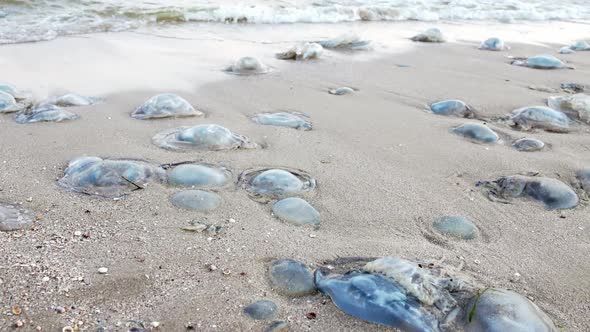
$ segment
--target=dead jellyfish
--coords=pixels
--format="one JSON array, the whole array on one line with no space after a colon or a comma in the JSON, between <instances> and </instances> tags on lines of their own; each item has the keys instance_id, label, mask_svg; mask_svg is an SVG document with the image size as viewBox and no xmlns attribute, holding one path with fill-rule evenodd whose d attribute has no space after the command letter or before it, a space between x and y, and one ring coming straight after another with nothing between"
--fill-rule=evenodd
<instances>
[{"instance_id":1,"label":"dead jellyfish","mask_svg":"<svg viewBox=\"0 0 590 332\"><path fill-rule=\"evenodd\" d=\"M273 260L269 269L269 277L273 288L282 294L289 296L298 297L313 294L316 290L313 277L306 265L297 261L289 259Z\"/></svg>"},{"instance_id":2,"label":"dead jellyfish","mask_svg":"<svg viewBox=\"0 0 590 332\"><path fill-rule=\"evenodd\" d=\"M578 185L588 194L590 194L590 169L584 169L577 172L576 173L576 178L578 182Z\"/></svg>"},{"instance_id":3,"label":"dead jellyfish","mask_svg":"<svg viewBox=\"0 0 590 332\"><path fill-rule=\"evenodd\" d=\"M66 107L85 106L93 105L101 102L105 99L97 97L84 96L74 93L70 93L63 95L57 97L51 98L41 103L42 104L51 104L62 107Z\"/></svg>"},{"instance_id":4,"label":"dead jellyfish","mask_svg":"<svg viewBox=\"0 0 590 332\"><path fill-rule=\"evenodd\" d=\"M558 52L561 54L570 54L575 53L575 51L571 49L572 48L565 46L567 47L564 47L560 48Z\"/></svg>"},{"instance_id":5,"label":"dead jellyfish","mask_svg":"<svg viewBox=\"0 0 590 332\"><path fill-rule=\"evenodd\" d=\"M475 117L475 112L472 107L468 105L464 102L459 100L445 100L438 102L434 103L429 106L430 109L434 114L448 116L453 116L467 118L471 118Z\"/></svg>"},{"instance_id":6,"label":"dead jellyfish","mask_svg":"<svg viewBox=\"0 0 590 332\"><path fill-rule=\"evenodd\" d=\"M50 104L46 104L31 108L30 108L19 113L15 116L15 121L21 124L33 123L38 122L60 122L69 120L73 120L79 118L78 115L65 110L63 108Z\"/></svg>"},{"instance_id":7,"label":"dead jellyfish","mask_svg":"<svg viewBox=\"0 0 590 332\"><path fill-rule=\"evenodd\" d=\"M0 92L4 92L9 94L13 96L17 101L20 101L25 99L29 99L31 96L30 92L25 92L18 89L13 85L6 83L0 83Z\"/></svg>"},{"instance_id":8,"label":"dead jellyfish","mask_svg":"<svg viewBox=\"0 0 590 332\"><path fill-rule=\"evenodd\" d=\"M253 57L242 57L232 65L226 68L226 72L238 75L247 75L264 74L270 71L268 67L263 64L257 59Z\"/></svg>"},{"instance_id":9,"label":"dead jellyfish","mask_svg":"<svg viewBox=\"0 0 590 332\"><path fill-rule=\"evenodd\" d=\"M351 94L355 91L353 88L347 87L341 87L337 88L329 90L329 93L333 95L342 95Z\"/></svg>"},{"instance_id":10,"label":"dead jellyfish","mask_svg":"<svg viewBox=\"0 0 590 332\"><path fill-rule=\"evenodd\" d=\"M194 109L189 102L175 94L165 93L153 96L142 105L140 106L131 113L131 117L142 120L157 118L178 117L203 116L203 113Z\"/></svg>"},{"instance_id":11,"label":"dead jellyfish","mask_svg":"<svg viewBox=\"0 0 590 332\"><path fill-rule=\"evenodd\" d=\"M527 58L514 58L511 64L519 66L523 66L536 69L563 69L568 68L573 69L573 67L568 66L565 62L553 56L549 55L540 55Z\"/></svg>"},{"instance_id":12,"label":"dead jellyfish","mask_svg":"<svg viewBox=\"0 0 590 332\"><path fill-rule=\"evenodd\" d=\"M549 210L574 208L578 203L579 199L573 189L564 183L556 179L544 177L535 177L519 175L502 177L494 181L488 181L478 182L476 186L482 186L488 189L487 194L490 199L502 201L506 202L513 198L526 197L539 202L543 204L545 208Z\"/></svg>"},{"instance_id":13,"label":"dead jellyfish","mask_svg":"<svg viewBox=\"0 0 590 332\"><path fill-rule=\"evenodd\" d=\"M64 175L57 183L62 187L73 191L90 195L94 195L106 197L119 197L137 190L144 189L150 183L159 183L164 182L166 175L164 169L141 160L115 159L104 159L97 157L80 157L71 161L65 171Z\"/></svg>"},{"instance_id":14,"label":"dead jellyfish","mask_svg":"<svg viewBox=\"0 0 590 332\"><path fill-rule=\"evenodd\" d=\"M561 82L560 87L564 92L569 93L571 94L584 92L586 89L585 85L577 83L572 83L566 82L568 83L562 83Z\"/></svg>"},{"instance_id":15,"label":"dead jellyfish","mask_svg":"<svg viewBox=\"0 0 590 332\"><path fill-rule=\"evenodd\" d=\"M319 226L320 222L320 215L318 211L306 201L297 197L290 197L278 201L273 205L272 210L273 214L281 220L300 226L307 225Z\"/></svg>"},{"instance_id":16,"label":"dead jellyfish","mask_svg":"<svg viewBox=\"0 0 590 332\"><path fill-rule=\"evenodd\" d=\"M439 43L445 42L445 38L439 28L431 28L421 33L420 33L416 35L411 38L412 41L422 42L426 42Z\"/></svg>"},{"instance_id":17,"label":"dead jellyfish","mask_svg":"<svg viewBox=\"0 0 590 332\"><path fill-rule=\"evenodd\" d=\"M277 59L290 60L304 60L317 59L321 56L323 52L323 48L320 44L316 43L306 43L304 44L296 45L291 48L285 52L276 54Z\"/></svg>"},{"instance_id":18,"label":"dead jellyfish","mask_svg":"<svg viewBox=\"0 0 590 332\"><path fill-rule=\"evenodd\" d=\"M542 150L545 146L545 143L537 139L533 138L522 138L517 140L512 143L512 147L519 151L526 152L531 152L538 151Z\"/></svg>"},{"instance_id":19,"label":"dead jellyfish","mask_svg":"<svg viewBox=\"0 0 590 332\"><path fill-rule=\"evenodd\" d=\"M258 320L269 320L273 319L276 315L278 307L275 303L269 300L259 300L247 306L243 310L246 315L253 319Z\"/></svg>"},{"instance_id":20,"label":"dead jellyfish","mask_svg":"<svg viewBox=\"0 0 590 332\"><path fill-rule=\"evenodd\" d=\"M175 194L170 198L171 202L174 206L190 210L193 210L201 212L209 212L216 209L221 203L221 197L214 193L201 190L185 190L187 191L182 191Z\"/></svg>"},{"instance_id":21,"label":"dead jellyfish","mask_svg":"<svg viewBox=\"0 0 590 332\"><path fill-rule=\"evenodd\" d=\"M181 127L161 132L155 135L152 140L154 144L162 148L172 150L187 150L191 149L204 150L212 150L249 149L256 148L258 145L252 142L245 136L234 133L228 129L219 125L213 124L204 124L191 127Z\"/></svg>"},{"instance_id":22,"label":"dead jellyfish","mask_svg":"<svg viewBox=\"0 0 590 332\"><path fill-rule=\"evenodd\" d=\"M370 40L366 40L355 34L344 34L335 38L316 42L324 48L331 49L358 50L368 50L372 48L372 43Z\"/></svg>"},{"instance_id":23,"label":"dead jellyfish","mask_svg":"<svg viewBox=\"0 0 590 332\"><path fill-rule=\"evenodd\" d=\"M483 143L496 143L499 139L499 135L487 126L482 124L476 123L467 123L453 129L452 128L452 132L473 141Z\"/></svg>"},{"instance_id":24,"label":"dead jellyfish","mask_svg":"<svg viewBox=\"0 0 590 332\"><path fill-rule=\"evenodd\" d=\"M183 164L173 167L172 170L168 172L168 184L174 186L185 187L208 188L225 186L231 182L232 174L227 168L203 164Z\"/></svg>"},{"instance_id":25,"label":"dead jellyfish","mask_svg":"<svg viewBox=\"0 0 590 332\"><path fill-rule=\"evenodd\" d=\"M10 113L20 111L24 109L25 105L18 103L12 95L5 92L0 91L0 113Z\"/></svg>"},{"instance_id":26,"label":"dead jellyfish","mask_svg":"<svg viewBox=\"0 0 590 332\"><path fill-rule=\"evenodd\" d=\"M22 229L29 227L32 223L32 217L27 214L24 210L19 209L14 206L10 205L0 204L0 231L14 231Z\"/></svg>"},{"instance_id":27,"label":"dead jellyfish","mask_svg":"<svg viewBox=\"0 0 590 332\"><path fill-rule=\"evenodd\" d=\"M521 130L527 131L533 129L543 129L547 131L564 133L570 131L570 120L565 113L543 106L531 106L517 109L510 113L507 117L509 120L513 122L513 126Z\"/></svg>"},{"instance_id":28,"label":"dead jellyfish","mask_svg":"<svg viewBox=\"0 0 590 332\"><path fill-rule=\"evenodd\" d=\"M464 307L463 312L463 324L468 332L481 332L485 331L494 332L508 331L547 332L555 332L557 329L550 318L537 306L529 300L521 295L512 291L508 290L493 288L486 288L473 297Z\"/></svg>"},{"instance_id":29,"label":"dead jellyfish","mask_svg":"<svg viewBox=\"0 0 590 332\"><path fill-rule=\"evenodd\" d=\"M281 198L291 196L296 196L314 190L317 182L309 175L304 172L290 169L262 169L260 170L247 170L240 175L239 183L254 197L264 197Z\"/></svg>"},{"instance_id":30,"label":"dead jellyfish","mask_svg":"<svg viewBox=\"0 0 590 332\"><path fill-rule=\"evenodd\" d=\"M360 269L355 270L342 274L327 274L321 269L315 270L315 280L317 288L323 293L329 296L337 307L348 314L366 321L382 325L394 327L404 331L416 332L421 331L430 331L439 332L444 331L441 322L445 317L461 303L475 292L476 287L467 280L457 275L453 275L444 268L431 264L421 264L394 257L384 257L370 262Z\"/></svg>"},{"instance_id":31,"label":"dead jellyfish","mask_svg":"<svg viewBox=\"0 0 590 332\"><path fill-rule=\"evenodd\" d=\"M302 130L312 130L312 123L305 119L305 115L301 113L278 112L276 113L261 113L254 116L252 118L253 121L259 124L264 125L280 126L285 127Z\"/></svg>"},{"instance_id":32,"label":"dead jellyfish","mask_svg":"<svg viewBox=\"0 0 590 332\"><path fill-rule=\"evenodd\" d=\"M547 102L550 107L557 110L561 111L567 114L573 118L577 119L587 124L590 124L590 95L580 93L578 94L562 96L555 96L549 97Z\"/></svg>"},{"instance_id":33,"label":"dead jellyfish","mask_svg":"<svg viewBox=\"0 0 590 332\"><path fill-rule=\"evenodd\" d=\"M457 238L458 239L469 240L473 239L477 237L477 228L471 221L464 217L458 216L444 216L436 221L432 225L433 229L439 233Z\"/></svg>"},{"instance_id":34,"label":"dead jellyfish","mask_svg":"<svg viewBox=\"0 0 590 332\"><path fill-rule=\"evenodd\" d=\"M496 37L491 37L493 38L489 38L482 42L480 46L479 45L479 49L485 50L496 51L500 51L505 50L510 48L504 43L505 42L501 39Z\"/></svg>"},{"instance_id":35,"label":"dead jellyfish","mask_svg":"<svg viewBox=\"0 0 590 332\"><path fill-rule=\"evenodd\" d=\"M590 49L590 43L589 43L585 41L578 41L573 44L569 46L569 48L575 51L589 51Z\"/></svg>"}]
</instances>

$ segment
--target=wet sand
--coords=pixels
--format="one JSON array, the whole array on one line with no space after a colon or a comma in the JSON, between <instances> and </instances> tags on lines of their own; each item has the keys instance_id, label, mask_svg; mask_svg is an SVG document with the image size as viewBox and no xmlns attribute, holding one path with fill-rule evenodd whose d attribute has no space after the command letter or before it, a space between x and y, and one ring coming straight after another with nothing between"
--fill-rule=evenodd
<instances>
[{"instance_id":1,"label":"wet sand","mask_svg":"<svg viewBox=\"0 0 590 332\"><path fill-rule=\"evenodd\" d=\"M509 65L506 55L554 54L561 45L556 40L547 45L511 43L511 52L478 51L479 40L463 40L442 44L415 44L397 37L384 40L375 51L354 53L326 51L321 60L301 63L274 60L273 53L286 50L292 43L255 43L233 40L216 49L216 42L162 38L130 33L61 38L51 42L0 47L1 65L14 64L1 79L32 90L40 98L50 93L69 91L106 97L105 104L70 109L82 116L77 121L18 125L10 115L0 115L0 202L20 204L39 219L32 230L0 234L0 330L9 329L19 318L27 321L23 330L57 331L80 320L89 332L103 326L115 331L127 331L126 321L160 322L160 331L183 331L190 321L198 331L261 331L269 322L255 322L242 314L242 307L260 299L269 299L280 305L278 319L289 320L292 331L382 331L389 330L345 315L322 294L294 299L282 296L271 290L266 273L270 260L290 257L313 267L335 257L392 255L410 259L442 259L454 266L464 262L466 271L484 285L512 289L534 300L565 332L590 329L589 229L586 201L573 210L547 211L538 204L521 199L505 205L488 200L474 184L478 181L532 171L570 183L576 170L590 166L590 127L584 126L569 134L517 132L498 122L489 126L514 139L530 135L552 145L542 152L521 153L506 144L484 145L471 143L449 132L451 127L474 120L440 117L423 111L429 102L453 98L465 100L487 118L504 115L521 106L541 105L550 94L528 89L529 84L558 88L561 82L590 83L590 52L559 56L575 66L576 70L543 71ZM242 189L219 191L224 203L215 211L206 215L176 209L167 199L177 190L155 184L117 201L67 192L55 184L70 159L82 155L144 159L158 163L197 160L228 165L236 178L242 170L260 166L283 166L305 170L318 180L318 189L306 199L322 214L320 230L292 226L272 218L269 206L252 201ZM162 150L151 143L152 135L167 128L216 122L267 146L264 150L180 153ZM176 92L208 115L204 118L193 118L138 121L128 114L155 93ZM483 236L473 241L432 241L425 235L431 222L444 215L468 216L479 228ZM293 110L308 113L315 128L311 131L256 125L247 115L273 110ZM227 75L219 71L234 59L252 53L276 69L271 74L245 77ZM181 230L191 219L224 226L224 232L214 238ZM360 90L348 96L329 95L328 89L347 85ZM396 35L407 29L420 31L426 24L402 25ZM258 40L272 40L280 32L262 31ZM20 317L10 315L12 305L24 309ZM108 275L97 274L99 267L109 267ZM318 314L313 321L305 317L308 311ZM509 281L516 272L522 276L518 282ZM65 313L56 313L54 307L66 307ZM89 234L88 238L73 235L76 231ZM385 25L374 25L382 34Z\"/></svg>"}]
</instances>

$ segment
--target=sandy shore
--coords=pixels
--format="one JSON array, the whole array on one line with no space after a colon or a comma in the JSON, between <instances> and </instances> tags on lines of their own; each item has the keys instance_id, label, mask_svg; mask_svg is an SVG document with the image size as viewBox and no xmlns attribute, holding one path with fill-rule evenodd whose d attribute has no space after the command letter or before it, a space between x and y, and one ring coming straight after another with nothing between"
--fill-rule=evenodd
<instances>
[{"instance_id":1,"label":"sandy shore","mask_svg":"<svg viewBox=\"0 0 590 332\"><path fill-rule=\"evenodd\" d=\"M508 205L491 202L473 185L478 181L532 171L570 183L576 170L590 166L590 126L567 134L518 132L496 122L489 125L514 139L530 135L551 144L551 148L537 153L520 153L507 144L477 145L449 133L449 129L467 120L437 116L423 111L427 103L450 98L464 99L489 119L523 106L542 104L549 94L528 89L529 84L557 88L561 82L590 83L590 59L588 51L560 57L574 65L576 70L542 71L509 65L505 55L553 54L561 45L555 36L543 45L540 41L552 27L516 27L511 52L482 52L475 47L485 34L460 38L461 26L442 26L455 34L454 42L442 44L414 44L401 37L411 31L421 31L427 24L356 25L366 36L379 42L374 52L345 53L327 51L321 60L303 63L273 60L273 54L292 45L279 39L285 28L240 31L226 26L222 38L211 28L187 39L128 33L67 37L44 43L0 46L0 65L7 70L1 79L32 90L39 98L66 91L105 96L106 103L73 109L82 118L71 122L19 125L8 115L0 115L0 202L20 204L40 219L31 230L0 234L0 330L9 330L18 318L27 321L23 330L57 331L80 320L89 332L105 326L110 331L126 331L126 321L160 322L162 331L184 331L189 321L200 331L261 331L269 323L252 321L242 314L242 307L258 299L271 299L281 307L277 319L289 320L292 331L388 331L342 313L323 294L293 299L273 293L266 276L269 260L290 257L313 267L335 257L392 255L412 259L444 259L453 266L465 262L465 270L483 284L516 290L534 300L565 332L590 330L590 225L586 201L573 210L549 211L529 201L517 200ZM156 185L116 201L71 193L55 185L69 160L80 155L139 158L161 163L197 160L228 165L236 176L245 169L258 166L284 166L306 170L318 180L318 190L307 199L321 212L322 224L319 230L289 226L271 217L269 205L255 203L240 189L221 191L222 207L207 215L178 210L167 199L176 190ZM184 153L164 151L151 143L151 137L162 129L215 122L269 146L263 150ZM208 114L205 118L134 121L128 114L153 94L174 91ZM431 242L424 235L432 221L444 215L464 215L472 220L483 234L478 240ZM308 132L254 124L247 116L257 112L288 109L307 113L315 126ZM219 71L237 57L253 54L276 69L265 76L236 77ZM193 219L224 226L224 233L209 240L205 235L181 231ZM351 96L332 96L327 89L347 85L360 90ZM310 31L313 38L335 36L345 25ZM20 306L24 313L19 317L11 316L11 306ZM107 276L96 273L99 267L109 267ZM307 312L316 312L317 320L306 319ZM509 281L516 272L522 276L518 282ZM90 233L88 238L74 236L75 232ZM55 313L56 306L66 308L65 314ZM179 31L175 36L190 36L190 31ZM217 265L218 271L209 271L209 264ZM576 38L562 35L564 43ZM532 44L519 44L529 36Z\"/></svg>"}]
</instances>

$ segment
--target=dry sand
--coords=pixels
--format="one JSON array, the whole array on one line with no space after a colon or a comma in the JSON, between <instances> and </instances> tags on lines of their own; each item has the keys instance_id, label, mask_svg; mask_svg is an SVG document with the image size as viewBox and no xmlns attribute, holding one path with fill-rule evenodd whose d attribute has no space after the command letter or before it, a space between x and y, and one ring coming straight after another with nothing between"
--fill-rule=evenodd
<instances>
[{"instance_id":1,"label":"dry sand","mask_svg":"<svg viewBox=\"0 0 590 332\"><path fill-rule=\"evenodd\" d=\"M160 322L161 331L183 331L190 321L198 331L261 331L268 323L255 322L242 315L242 307L258 299L273 299L280 307L278 319L289 320L292 331L384 331L389 329L366 323L340 312L323 294L293 299L274 293L266 277L268 262L275 258L294 258L313 267L335 257L392 255L412 259L444 259L453 266L464 260L466 271L484 285L513 289L533 299L565 332L590 330L590 226L586 201L573 210L547 211L534 202L519 200L507 205L491 202L474 186L475 182L534 170L569 183L577 169L590 166L590 126L568 134L518 132L499 124L490 125L513 138L532 136L551 144L551 148L537 153L520 153L505 144L477 145L449 133L449 128L468 121L437 116L423 111L427 103L456 97L470 103L486 117L501 116L520 106L542 104L549 94L528 89L529 84L556 87L562 82L590 83L590 52L564 56L577 70L542 71L508 65L506 55L554 54L561 44L513 44L510 52L485 52L475 48L484 35L444 44L414 44L400 37L408 31L420 31L426 24L373 24L361 29L373 40L390 42L372 52L348 53L326 51L322 60L304 63L282 62L272 58L273 53L287 49L291 43L251 43L252 38L270 41L286 31L284 27L244 32L250 41L229 40L230 30L222 40L172 39L134 33L111 34L61 38L51 42L0 46L0 62L7 73L1 79L32 90L38 96L67 91L105 96L105 104L72 109L82 117L72 122L19 125L8 115L0 115L0 202L20 204L40 219L31 230L0 234L0 330L9 330L18 319L26 321L22 330L58 331L81 320L83 330L94 331L102 325L113 331L127 331L126 321ZM167 199L176 190L156 184L117 201L70 193L55 184L70 159L82 155L140 158L160 163L199 160L231 166L235 179L242 170L257 166L284 166L306 170L318 180L318 191L306 198L322 213L321 229L298 228L278 221L270 215L270 206L254 202L240 189L222 191L223 205L208 216L176 209ZM153 134L166 128L215 122L269 146L265 149L241 151L180 153L161 150L150 142ZM153 94L177 91L208 117L141 121L130 118L128 113ZM430 242L424 235L432 221L443 215L464 215L477 224L483 234L478 240ZM254 124L247 116L258 112L289 109L309 114L315 129L308 132ZM244 77L226 75L218 71L234 59L247 54L255 54L276 69L268 75ZM213 238L180 230L193 219L224 226L224 233ZM314 36L332 36L348 27L338 24L310 32ZM535 31L538 40L554 27L519 27L519 39L526 39L525 31ZM347 85L360 90L350 96L332 96L327 89ZM11 305L24 309L20 317L11 315ZM448 25L456 36L469 29ZM97 274L99 267L109 267L108 275ZM522 276L519 282L510 282L515 272ZM308 311L318 314L315 320L306 319ZM74 236L75 232L90 233L88 238ZM65 307L65 313L56 313L55 307ZM396 32L386 39L388 28ZM209 272L210 263L219 268Z\"/></svg>"}]
</instances>

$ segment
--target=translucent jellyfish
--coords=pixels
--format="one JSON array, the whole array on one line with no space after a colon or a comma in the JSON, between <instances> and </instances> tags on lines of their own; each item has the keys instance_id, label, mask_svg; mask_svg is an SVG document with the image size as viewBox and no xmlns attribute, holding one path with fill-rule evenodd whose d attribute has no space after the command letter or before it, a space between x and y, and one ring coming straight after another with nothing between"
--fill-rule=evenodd
<instances>
[{"instance_id":1,"label":"translucent jellyfish","mask_svg":"<svg viewBox=\"0 0 590 332\"><path fill-rule=\"evenodd\" d=\"M313 294L316 289L313 277L311 273L305 264L289 259L280 259L272 262L269 271L269 278L274 289L280 293L289 296L298 297Z\"/></svg>"},{"instance_id":2,"label":"translucent jellyfish","mask_svg":"<svg viewBox=\"0 0 590 332\"><path fill-rule=\"evenodd\" d=\"M476 123L467 123L453 129L452 128L452 132L473 141L483 143L496 143L499 139L499 135L487 126L482 124Z\"/></svg>"},{"instance_id":3,"label":"translucent jellyfish","mask_svg":"<svg viewBox=\"0 0 590 332\"><path fill-rule=\"evenodd\" d=\"M423 32L418 34L411 38L411 40L419 42L426 42L441 43L446 41L446 39L439 28L431 28Z\"/></svg>"},{"instance_id":4,"label":"translucent jellyfish","mask_svg":"<svg viewBox=\"0 0 590 332\"><path fill-rule=\"evenodd\" d=\"M549 97L547 102L549 107L561 111L565 113L571 117L579 120L587 124L590 124L590 95L580 93L578 94L562 96L555 96Z\"/></svg>"},{"instance_id":5,"label":"translucent jellyfish","mask_svg":"<svg viewBox=\"0 0 590 332\"><path fill-rule=\"evenodd\" d=\"M444 216L436 221L432 225L433 229L439 233L457 238L458 239L468 240L475 239L478 233L477 228L471 221L464 217L458 216Z\"/></svg>"},{"instance_id":6,"label":"translucent jellyfish","mask_svg":"<svg viewBox=\"0 0 590 332\"><path fill-rule=\"evenodd\" d=\"M65 110L63 108L50 104L46 104L27 109L17 114L15 118L15 121L21 124L33 123L38 122L60 122L69 120L73 120L79 118L78 115Z\"/></svg>"},{"instance_id":7,"label":"translucent jellyfish","mask_svg":"<svg viewBox=\"0 0 590 332\"><path fill-rule=\"evenodd\" d=\"M152 97L131 113L131 117L142 120L157 118L176 117L185 117L196 116L200 117L205 114L193 108L188 101L177 95L169 93L165 93L163 94L159 94Z\"/></svg>"},{"instance_id":8,"label":"translucent jellyfish","mask_svg":"<svg viewBox=\"0 0 590 332\"><path fill-rule=\"evenodd\" d=\"M315 280L317 288L323 293L328 295L339 309L355 317L374 323L398 328L403 331L417 332L422 331L444 331L441 321L461 303L470 298L477 288L468 280L460 276L451 274L446 269L430 264L421 264L394 257L383 257L368 263L360 270L354 270L342 275L338 274L327 275L319 268L315 273Z\"/></svg>"},{"instance_id":9,"label":"translucent jellyfish","mask_svg":"<svg viewBox=\"0 0 590 332\"><path fill-rule=\"evenodd\" d=\"M303 44L296 45L285 52L276 54L277 58L285 60L302 60L317 59L321 56L323 52L323 48L320 44L316 43L305 43Z\"/></svg>"},{"instance_id":10,"label":"translucent jellyfish","mask_svg":"<svg viewBox=\"0 0 590 332\"><path fill-rule=\"evenodd\" d=\"M430 110L435 114L439 115L460 117L467 118L471 118L475 117L475 112L472 107L468 105L464 102L459 100L445 100L438 102L434 103L429 106Z\"/></svg>"},{"instance_id":11,"label":"translucent jellyfish","mask_svg":"<svg viewBox=\"0 0 590 332\"><path fill-rule=\"evenodd\" d=\"M479 47L479 49L485 50L496 51L501 51L506 50L511 48L507 46L502 39L496 37L492 37L487 39L483 41Z\"/></svg>"},{"instance_id":12,"label":"translucent jellyfish","mask_svg":"<svg viewBox=\"0 0 590 332\"><path fill-rule=\"evenodd\" d=\"M65 171L64 177L57 181L58 185L69 190L86 194L107 197L118 197L146 187L150 183L161 183L165 181L166 173L162 168L140 160L116 159L104 159L97 157L80 157L71 161Z\"/></svg>"},{"instance_id":13,"label":"translucent jellyfish","mask_svg":"<svg viewBox=\"0 0 590 332\"><path fill-rule=\"evenodd\" d=\"M0 91L0 113L10 113L19 111L23 110L26 106L24 104L17 102L13 96L12 95L5 92Z\"/></svg>"},{"instance_id":14,"label":"translucent jellyfish","mask_svg":"<svg viewBox=\"0 0 590 332\"><path fill-rule=\"evenodd\" d=\"M228 185L232 179L232 175L231 171L224 167L204 164L181 164L171 169L168 173L168 184L173 186L184 187L206 188L221 187Z\"/></svg>"},{"instance_id":15,"label":"translucent jellyfish","mask_svg":"<svg viewBox=\"0 0 590 332\"><path fill-rule=\"evenodd\" d=\"M368 50L372 48L372 43L370 40L366 40L355 34L345 34L335 38L316 42L324 48L331 49L337 49L360 50Z\"/></svg>"},{"instance_id":16,"label":"translucent jellyfish","mask_svg":"<svg viewBox=\"0 0 590 332\"><path fill-rule=\"evenodd\" d=\"M278 201L272 206L272 211L275 216L282 220L299 226L310 225L319 226L320 222L320 215L318 211L306 201L297 197L289 197Z\"/></svg>"},{"instance_id":17,"label":"translucent jellyfish","mask_svg":"<svg viewBox=\"0 0 590 332\"><path fill-rule=\"evenodd\" d=\"M537 128L552 132L568 132L570 129L570 120L565 113L543 106L531 106L517 109L510 113L507 118L512 121L514 126L525 131Z\"/></svg>"},{"instance_id":18,"label":"translucent jellyfish","mask_svg":"<svg viewBox=\"0 0 590 332\"><path fill-rule=\"evenodd\" d=\"M32 95L28 92L25 92L18 89L13 85L6 83L1 83L0 81L0 92L4 92L9 94L13 96L17 101L20 101L25 99L29 99Z\"/></svg>"},{"instance_id":19,"label":"translucent jellyfish","mask_svg":"<svg viewBox=\"0 0 590 332\"><path fill-rule=\"evenodd\" d=\"M522 138L517 140L512 143L512 147L519 151L528 152L540 151L541 150L545 147L545 143L537 139L533 138Z\"/></svg>"},{"instance_id":20,"label":"translucent jellyfish","mask_svg":"<svg viewBox=\"0 0 590 332\"><path fill-rule=\"evenodd\" d=\"M264 329L264 332L287 332L289 329L289 323L286 321L277 320L279 321L274 321L270 323L268 327Z\"/></svg>"},{"instance_id":21,"label":"translucent jellyfish","mask_svg":"<svg viewBox=\"0 0 590 332\"><path fill-rule=\"evenodd\" d=\"M312 130L312 123L305 119L305 115L301 113L278 112L276 113L263 113L257 114L251 118L256 123L263 125L267 125L287 127L302 130Z\"/></svg>"},{"instance_id":22,"label":"translucent jellyfish","mask_svg":"<svg viewBox=\"0 0 590 332\"><path fill-rule=\"evenodd\" d=\"M490 199L507 202L513 198L526 197L543 204L545 208L549 210L574 208L578 203L579 199L573 189L564 183L556 179L544 177L535 177L519 175L502 177L492 182L486 181L478 182L476 186L482 186L488 189L487 194Z\"/></svg>"},{"instance_id":23,"label":"translucent jellyfish","mask_svg":"<svg viewBox=\"0 0 590 332\"><path fill-rule=\"evenodd\" d=\"M253 57L242 57L232 65L226 68L226 72L238 75L247 75L264 74L269 72L271 70L267 66L263 64L257 59Z\"/></svg>"},{"instance_id":24,"label":"translucent jellyfish","mask_svg":"<svg viewBox=\"0 0 590 332\"><path fill-rule=\"evenodd\" d=\"M28 215L25 211L17 208L15 206L2 204L0 202L0 231L13 231L23 229L29 227L32 223L32 217Z\"/></svg>"},{"instance_id":25,"label":"translucent jellyfish","mask_svg":"<svg viewBox=\"0 0 590 332\"><path fill-rule=\"evenodd\" d=\"M317 182L309 175L302 171L287 169L255 169L245 171L240 175L239 182L252 196L257 197L284 198L282 197L296 196L314 190Z\"/></svg>"},{"instance_id":26,"label":"translucent jellyfish","mask_svg":"<svg viewBox=\"0 0 590 332\"><path fill-rule=\"evenodd\" d=\"M488 288L481 291L475 296L464 306L463 313L463 323L466 332L494 332L511 331L534 332L556 332L558 331L549 317L537 306L529 300L521 295L512 291L502 289Z\"/></svg>"},{"instance_id":27,"label":"translucent jellyfish","mask_svg":"<svg viewBox=\"0 0 590 332\"><path fill-rule=\"evenodd\" d=\"M538 69L563 69L568 68L573 69L573 67L567 65L565 62L550 55L540 55L527 58L516 58L510 63L518 66L523 66Z\"/></svg>"},{"instance_id":28,"label":"translucent jellyfish","mask_svg":"<svg viewBox=\"0 0 590 332\"><path fill-rule=\"evenodd\" d=\"M195 210L201 212L209 212L216 209L221 203L221 197L214 193L201 190L185 190L177 193L173 195L170 200L173 205L182 208L190 210Z\"/></svg>"},{"instance_id":29,"label":"translucent jellyfish","mask_svg":"<svg viewBox=\"0 0 590 332\"><path fill-rule=\"evenodd\" d=\"M573 44L569 46L569 48L575 51L590 51L590 43L589 43L585 41L578 41Z\"/></svg>"},{"instance_id":30,"label":"translucent jellyfish","mask_svg":"<svg viewBox=\"0 0 590 332\"><path fill-rule=\"evenodd\" d=\"M155 135L152 140L154 144L162 148L172 150L188 150L192 149L201 150L211 150L248 149L258 148L257 144L250 141L248 137L234 133L228 129L219 125L213 124L204 124L191 127L181 127L163 131Z\"/></svg>"},{"instance_id":31,"label":"translucent jellyfish","mask_svg":"<svg viewBox=\"0 0 590 332\"><path fill-rule=\"evenodd\" d=\"M351 94L355 91L353 88L347 87L341 87L337 88L329 90L329 93L335 95L342 95Z\"/></svg>"},{"instance_id":32,"label":"translucent jellyfish","mask_svg":"<svg viewBox=\"0 0 590 332\"><path fill-rule=\"evenodd\" d=\"M561 48L560 48L558 52L561 54L571 54L576 52L569 47L563 47Z\"/></svg>"},{"instance_id":33,"label":"translucent jellyfish","mask_svg":"<svg viewBox=\"0 0 590 332\"><path fill-rule=\"evenodd\" d=\"M259 300L247 306L243 310L245 314L253 319L258 320L269 320L274 318L277 314L278 306L273 302L269 300Z\"/></svg>"},{"instance_id":34,"label":"translucent jellyfish","mask_svg":"<svg viewBox=\"0 0 590 332\"><path fill-rule=\"evenodd\" d=\"M87 106L96 104L104 101L104 98L84 96L74 93L70 93L57 97L51 98L41 103L42 104L51 104L62 107Z\"/></svg>"}]
</instances>

